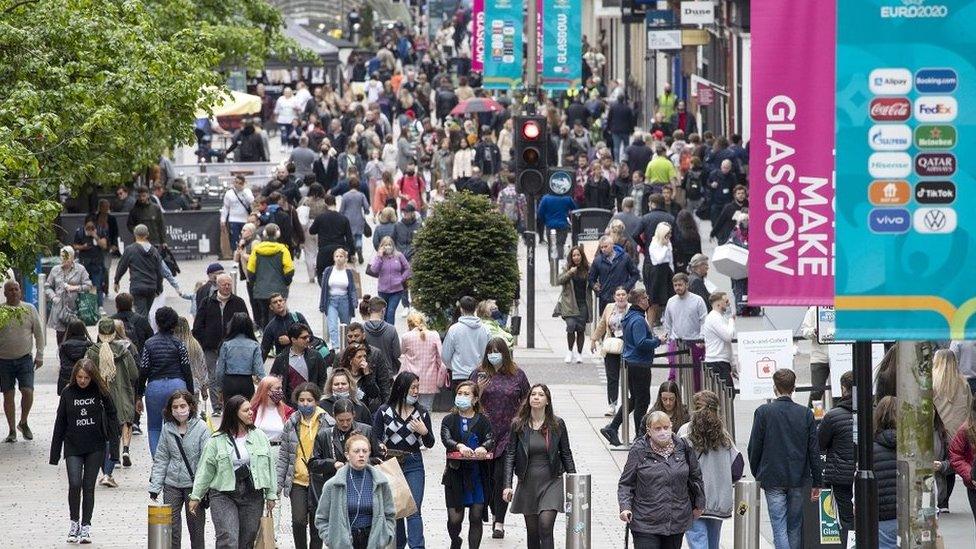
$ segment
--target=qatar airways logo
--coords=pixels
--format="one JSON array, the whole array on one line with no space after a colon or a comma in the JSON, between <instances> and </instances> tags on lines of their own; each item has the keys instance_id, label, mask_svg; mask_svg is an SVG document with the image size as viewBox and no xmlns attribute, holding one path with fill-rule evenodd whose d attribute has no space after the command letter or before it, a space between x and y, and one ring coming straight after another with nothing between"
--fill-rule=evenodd
<instances>
[{"instance_id":1,"label":"qatar airways logo","mask_svg":"<svg viewBox=\"0 0 976 549\"><path fill-rule=\"evenodd\" d=\"M903 18L907 19L930 18L943 18L948 16L949 12L948 6L944 5L926 5L925 0L901 0L902 5L894 6L884 6L880 7L880 16L883 18Z\"/></svg>"}]
</instances>

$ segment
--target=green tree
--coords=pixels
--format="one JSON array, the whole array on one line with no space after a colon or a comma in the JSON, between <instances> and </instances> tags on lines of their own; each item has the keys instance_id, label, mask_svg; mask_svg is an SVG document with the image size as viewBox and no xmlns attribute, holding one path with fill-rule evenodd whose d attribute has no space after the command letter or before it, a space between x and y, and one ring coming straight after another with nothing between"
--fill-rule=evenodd
<instances>
[{"instance_id":1,"label":"green tree","mask_svg":"<svg viewBox=\"0 0 976 549\"><path fill-rule=\"evenodd\" d=\"M449 325L452 308L460 297L470 295L478 299L496 299L501 310L507 312L517 293L519 281L519 272L517 260L517 234L511 223L493 208L488 198L464 192L453 194L447 201L436 206L436 212L427 219L413 240L416 251L412 259L413 277L410 284L414 305L430 319L433 328L442 329Z\"/></svg>"}]
</instances>

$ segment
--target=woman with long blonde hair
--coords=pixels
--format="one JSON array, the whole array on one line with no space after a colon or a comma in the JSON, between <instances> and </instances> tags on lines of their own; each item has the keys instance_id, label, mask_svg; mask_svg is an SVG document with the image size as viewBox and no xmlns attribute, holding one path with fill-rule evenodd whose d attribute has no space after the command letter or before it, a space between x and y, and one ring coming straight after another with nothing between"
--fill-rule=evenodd
<instances>
[{"instance_id":1,"label":"woman with long blonde hair","mask_svg":"<svg viewBox=\"0 0 976 549\"><path fill-rule=\"evenodd\" d=\"M401 336L401 371L408 371L414 373L419 378L419 401L426 409L430 410L435 396L442 387L449 385L450 381L450 375L441 358L441 342L439 334L435 331L429 330L426 324L426 319L422 313L413 311L406 318L408 331Z\"/></svg>"},{"instance_id":2,"label":"woman with long blonde hair","mask_svg":"<svg viewBox=\"0 0 976 549\"><path fill-rule=\"evenodd\" d=\"M955 434L968 418L972 396L968 383L959 371L957 358L951 351L944 349L936 350L933 360L932 378L933 382L933 403L942 419L947 431L951 434Z\"/></svg>"},{"instance_id":3,"label":"woman with long blonde hair","mask_svg":"<svg viewBox=\"0 0 976 549\"><path fill-rule=\"evenodd\" d=\"M674 293L672 279L674 274L673 267L673 252L671 242L671 225L665 222L657 224L652 240L648 246L648 259L644 262L643 275L645 287L650 301L652 313L651 322L653 327L661 317L661 313L667 302Z\"/></svg>"},{"instance_id":4,"label":"woman with long blonde hair","mask_svg":"<svg viewBox=\"0 0 976 549\"><path fill-rule=\"evenodd\" d=\"M181 316L174 331L174 335L183 342L186 347L188 355L190 361L191 371L194 381L196 396L206 401L208 397L209 378L207 368L204 352L199 342L192 334L190 323L186 318Z\"/></svg>"}]
</instances>

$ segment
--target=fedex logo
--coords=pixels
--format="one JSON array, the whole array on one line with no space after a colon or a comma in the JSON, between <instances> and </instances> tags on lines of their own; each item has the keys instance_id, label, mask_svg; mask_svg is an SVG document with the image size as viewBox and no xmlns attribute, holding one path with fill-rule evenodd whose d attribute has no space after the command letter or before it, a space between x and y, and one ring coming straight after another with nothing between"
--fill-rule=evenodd
<instances>
[{"instance_id":1,"label":"fedex logo","mask_svg":"<svg viewBox=\"0 0 976 549\"><path fill-rule=\"evenodd\" d=\"M950 96L927 96L916 99L914 113L916 119L922 122L947 122L955 119L958 112L958 107L956 99Z\"/></svg>"}]
</instances>

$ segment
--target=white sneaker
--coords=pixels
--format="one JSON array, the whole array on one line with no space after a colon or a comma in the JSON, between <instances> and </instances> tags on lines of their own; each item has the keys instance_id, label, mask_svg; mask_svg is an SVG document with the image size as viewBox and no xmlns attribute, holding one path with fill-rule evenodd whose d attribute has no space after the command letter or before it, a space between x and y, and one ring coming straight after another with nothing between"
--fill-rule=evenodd
<instances>
[{"instance_id":1,"label":"white sneaker","mask_svg":"<svg viewBox=\"0 0 976 549\"><path fill-rule=\"evenodd\" d=\"M605 412L604 417L608 417L612 418L616 413L616 404L614 403L615 404L610 404Z\"/></svg>"},{"instance_id":2,"label":"white sneaker","mask_svg":"<svg viewBox=\"0 0 976 549\"><path fill-rule=\"evenodd\" d=\"M403 308L400 313L400 318L405 318L410 314L411 310L410 308Z\"/></svg>"},{"instance_id":3,"label":"white sneaker","mask_svg":"<svg viewBox=\"0 0 976 549\"><path fill-rule=\"evenodd\" d=\"M78 543L83 544L91 544L91 529L90 525L84 525L80 527L80 531L78 539Z\"/></svg>"},{"instance_id":4,"label":"white sneaker","mask_svg":"<svg viewBox=\"0 0 976 549\"><path fill-rule=\"evenodd\" d=\"M574 357L573 355L573 351L567 351L564 361L567 364L571 363Z\"/></svg>"},{"instance_id":5,"label":"white sneaker","mask_svg":"<svg viewBox=\"0 0 976 549\"><path fill-rule=\"evenodd\" d=\"M71 521L70 524L69 533L67 537L67 543L77 543L80 530L79 522L75 521Z\"/></svg>"},{"instance_id":6,"label":"white sneaker","mask_svg":"<svg viewBox=\"0 0 976 549\"><path fill-rule=\"evenodd\" d=\"M583 362L582 355L578 352L574 351L573 354L574 361L579 364Z\"/></svg>"}]
</instances>

